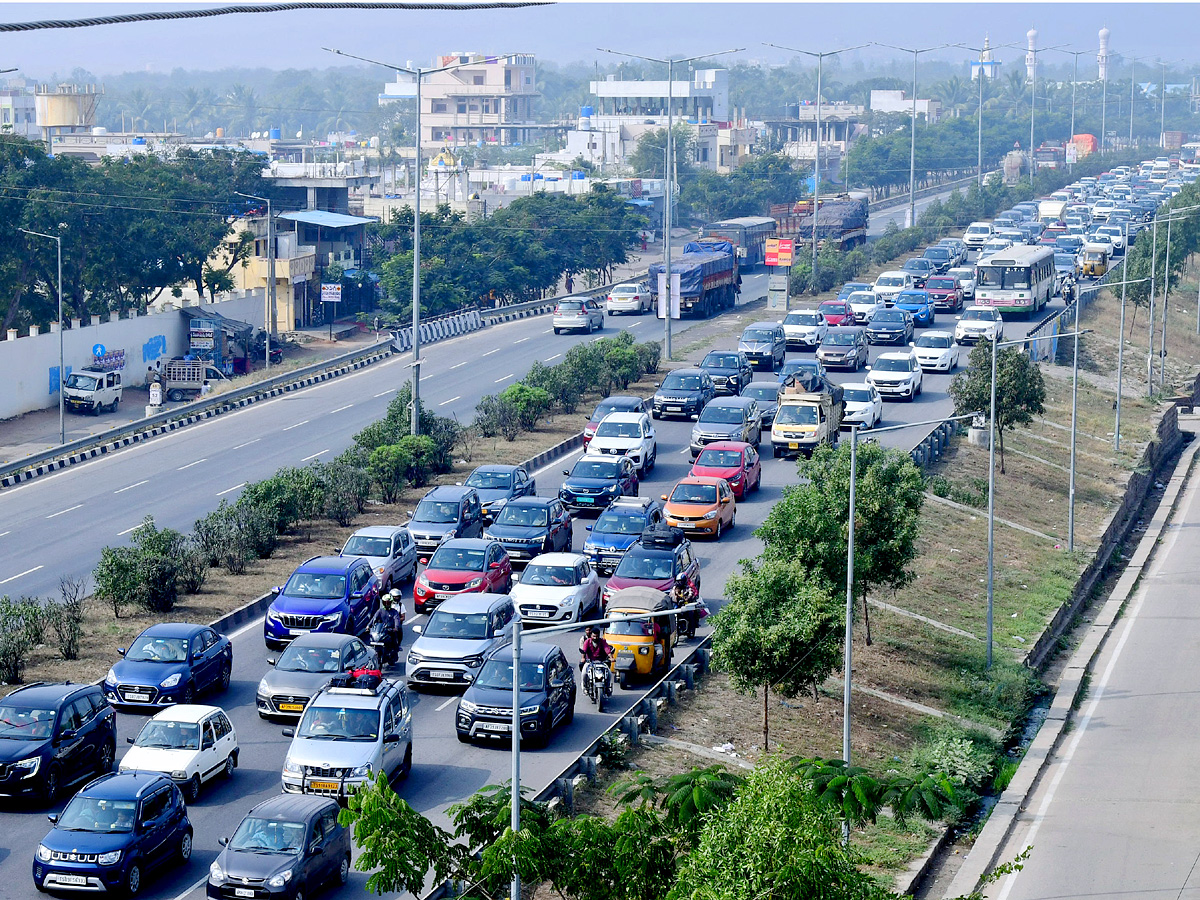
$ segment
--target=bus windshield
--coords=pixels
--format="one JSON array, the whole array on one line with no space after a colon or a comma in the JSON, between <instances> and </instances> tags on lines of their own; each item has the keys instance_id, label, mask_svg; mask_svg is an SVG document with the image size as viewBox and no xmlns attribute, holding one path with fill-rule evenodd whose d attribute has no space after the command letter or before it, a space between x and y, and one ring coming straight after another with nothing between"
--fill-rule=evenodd
<instances>
[{"instance_id":1,"label":"bus windshield","mask_svg":"<svg viewBox=\"0 0 1200 900\"><path fill-rule=\"evenodd\" d=\"M980 265L977 270L977 278L978 286L986 288L994 288L1028 290L1030 285L1030 269L1026 266Z\"/></svg>"}]
</instances>

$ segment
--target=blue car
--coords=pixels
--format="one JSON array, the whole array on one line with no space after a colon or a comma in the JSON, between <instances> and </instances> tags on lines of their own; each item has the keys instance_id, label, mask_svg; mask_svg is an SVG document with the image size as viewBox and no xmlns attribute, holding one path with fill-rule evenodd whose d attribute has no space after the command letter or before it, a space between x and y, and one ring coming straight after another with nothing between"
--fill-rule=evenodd
<instances>
[{"instance_id":1,"label":"blue car","mask_svg":"<svg viewBox=\"0 0 1200 900\"><path fill-rule=\"evenodd\" d=\"M935 322L935 307L928 293L923 290L906 290L901 292L896 296L893 306L908 312L912 315L915 325L922 327L932 326Z\"/></svg>"},{"instance_id":2,"label":"blue car","mask_svg":"<svg viewBox=\"0 0 1200 900\"><path fill-rule=\"evenodd\" d=\"M361 557L313 557L297 568L283 586L275 588L276 595L264 618L264 640L268 649L281 650L298 635L311 632L326 632L365 635L379 605L381 588L368 560Z\"/></svg>"},{"instance_id":3,"label":"blue car","mask_svg":"<svg viewBox=\"0 0 1200 900\"><path fill-rule=\"evenodd\" d=\"M231 641L207 626L182 623L163 623L149 627L135 638L128 649L119 648L118 652L123 658L110 668L103 685L105 695L111 704L118 707L160 708L178 703L191 704L200 693L210 689L223 690L229 686L233 657Z\"/></svg>"},{"instance_id":4,"label":"blue car","mask_svg":"<svg viewBox=\"0 0 1200 900\"><path fill-rule=\"evenodd\" d=\"M786 379L790 375L800 371L809 371L824 376L826 373L824 365L816 359L792 359L785 361L777 377L778 383L782 384Z\"/></svg>"},{"instance_id":5,"label":"blue car","mask_svg":"<svg viewBox=\"0 0 1200 900\"><path fill-rule=\"evenodd\" d=\"M170 779L159 773L108 774L86 784L70 801L61 814L48 816L54 826L37 847L31 870L38 891L88 892L133 896L140 892L147 869L157 866L186 866L192 853L193 833L181 791Z\"/></svg>"},{"instance_id":6,"label":"blue car","mask_svg":"<svg viewBox=\"0 0 1200 900\"><path fill-rule=\"evenodd\" d=\"M593 510L600 511L608 507L613 500L620 496L637 495L639 482L633 461L628 457L585 455L576 462L572 469L563 471L567 478L563 483L559 493L560 500L570 509Z\"/></svg>"},{"instance_id":7,"label":"blue car","mask_svg":"<svg viewBox=\"0 0 1200 900\"><path fill-rule=\"evenodd\" d=\"M613 573L625 552L640 536L642 532L661 523L662 519L662 502L648 497L623 497L617 499L600 515L595 524L586 526L589 535L585 541L582 551L599 573L609 575Z\"/></svg>"}]
</instances>

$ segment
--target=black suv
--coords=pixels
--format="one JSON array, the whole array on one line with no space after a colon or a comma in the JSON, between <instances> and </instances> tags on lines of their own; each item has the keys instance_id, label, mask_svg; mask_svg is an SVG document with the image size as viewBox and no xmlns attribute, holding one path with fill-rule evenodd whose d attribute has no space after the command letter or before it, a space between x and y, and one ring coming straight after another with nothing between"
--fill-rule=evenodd
<instances>
[{"instance_id":1,"label":"black suv","mask_svg":"<svg viewBox=\"0 0 1200 900\"><path fill-rule=\"evenodd\" d=\"M19 688L0 701L0 796L36 795L51 803L62 789L99 774L111 772L116 746L116 716L99 685L64 683L35 683Z\"/></svg>"},{"instance_id":2,"label":"black suv","mask_svg":"<svg viewBox=\"0 0 1200 900\"><path fill-rule=\"evenodd\" d=\"M560 551L569 552L572 544L572 517L565 504L557 498L523 497L507 503L484 534L485 538L496 540L502 544L513 562L529 560L542 553Z\"/></svg>"},{"instance_id":3,"label":"black suv","mask_svg":"<svg viewBox=\"0 0 1200 900\"><path fill-rule=\"evenodd\" d=\"M453 538L479 538L482 533L484 515L479 494L473 487L454 485L441 485L431 489L418 504L407 524L414 542L423 554L430 554L445 540Z\"/></svg>"},{"instance_id":4,"label":"black suv","mask_svg":"<svg viewBox=\"0 0 1200 900\"><path fill-rule=\"evenodd\" d=\"M542 745L547 743L554 726L569 725L573 720L577 689L573 670L561 648L555 644L531 642L522 644L519 677L521 738ZM494 651L459 701L456 717L456 729L459 740L465 742L480 738L511 740L513 685L513 646L503 646Z\"/></svg>"},{"instance_id":5,"label":"black suv","mask_svg":"<svg viewBox=\"0 0 1200 900\"><path fill-rule=\"evenodd\" d=\"M668 373L652 398L652 415L656 420L662 417L677 416L688 418L698 416L705 406L716 394L714 382L708 372L697 368L681 368Z\"/></svg>"},{"instance_id":6,"label":"black suv","mask_svg":"<svg viewBox=\"0 0 1200 900\"><path fill-rule=\"evenodd\" d=\"M718 393L738 395L744 386L753 380L753 369L746 353L738 351L711 351L702 360L700 367L710 375Z\"/></svg>"}]
</instances>

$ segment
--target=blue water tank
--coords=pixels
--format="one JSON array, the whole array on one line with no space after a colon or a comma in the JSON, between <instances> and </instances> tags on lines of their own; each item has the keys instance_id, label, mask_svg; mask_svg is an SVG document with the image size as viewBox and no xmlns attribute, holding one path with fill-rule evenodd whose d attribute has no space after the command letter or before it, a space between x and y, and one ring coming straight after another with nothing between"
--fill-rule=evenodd
<instances>
[{"instance_id":1,"label":"blue water tank","mask_svg":"<svg viewBox=\"0 0 1200 900\"><path fill-rule=\"evenodd\" d=\"M593 115L594 109L592 106L583 106L581 109L581 116L590 118Z\"/></svg>"},{"instance_id":2,"label":"blue water tank","mask_svg":"<svg viewBox=\"0 0 1200 900\"><path fill-rule=\"evenodd\" d=\"M531 181L533 177L529 173L525 173L520 175L520 180L524 182Z\"/></svg>"},{"instance_id":3,"label":"blue water tank","mask_svg":"<svg viewBox=\"0 0 1200 900\"><path fill-rule=\"evenodd\" d=\"M277 128L273 128L269 130L269 139L274 141L281 140L281 129Z\"/></svg>"},{"instance_id":4,"label":"blue water tank","mask_svg":"<svg viewBox=\"0 0 1200 900\"><path fill-rule=\"evenodd\" d=\"M584 172L576 170L571 173L572 180L586 180L586 175Z\"/></svg>"}]
</instances>

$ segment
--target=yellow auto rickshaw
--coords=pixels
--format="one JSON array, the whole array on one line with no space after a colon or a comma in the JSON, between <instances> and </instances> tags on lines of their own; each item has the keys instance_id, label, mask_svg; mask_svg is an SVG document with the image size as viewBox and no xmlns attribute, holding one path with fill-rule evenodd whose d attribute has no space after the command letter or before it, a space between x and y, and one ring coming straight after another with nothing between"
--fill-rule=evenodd
<instances>
[{"instance_id":1,"label":"yellow auto rickshaw","mask_svg":"<svg viewBox=\"0 0 1200 900\"><path fill-rule=\"evenodd\" d=\"M626 688L634 679L661 676L670 667L677 638L676 616L671 615L637 618L638 613L665 612L675 609L676 605L666 592L646 587L630 587L616 591L609 599L606 611L608 616L619 620L607 625L603 636L614 651L613 670L621 687Z\"/></svg>"},{"instance_id":2,"label":"yellow auto rickshaw","mask_svg":"<svg viewBox=\"0 0 1200 900\"><path fill-rule=\"evenodd\" d=\"M1082 252L1082 272L1083 276L1099 277L1107 274L1109 259L1109 247L1104 244L1089 243L1084 245Z\"/></svg>"}]
</instances>

